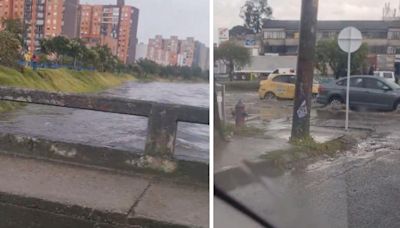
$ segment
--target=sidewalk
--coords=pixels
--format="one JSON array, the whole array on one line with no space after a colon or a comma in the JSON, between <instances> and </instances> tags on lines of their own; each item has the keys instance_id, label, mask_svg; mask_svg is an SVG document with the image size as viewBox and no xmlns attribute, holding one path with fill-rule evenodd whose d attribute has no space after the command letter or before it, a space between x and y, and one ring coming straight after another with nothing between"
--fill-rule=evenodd
<instances>
[{"instance_id":1,"label":"sidewalk","mask_svg":"<svg viewBox=\"0 0 400 228\"><path fill-rule=\"evenodd\" d=\"M209 204L208 188L204 186L197 186L163 180L150 176L143 176L123 175L105 171L42 161L4 155L0 155L0 213L3 207L10 209L21 208L21 211L34 210L38 213L49 213L57 217L61 217L70 221L79 221L83 224L108 224L104 227L135 227L145 225L149 227L162 227L166 225L178 225L186 227L208 227ZM45 216L32 216L37 224L46 224L50 218ZM24 218L16 219L15 214L10 220L14 219L18 222L22 222Z\"/></svg>"},{"instance_id":2,"label":"sidewalk","mask_svg":"<svg viewBox=\"0 0 400 228\"><path fill-rule=\"evenodd\" d=\"M268 125L265 131L264 135L269 137L248 137L234 136L230 142L224 142L215 146L214 157L215 164L214 165L214 171L215 173L234 167L239 166L246 161L254 161L259 160L261 155L264 155L277 150L286 150L292 147L289 141L291 130L290 122L285 121L285 122L274 123L274 121ZM336 139L346 134L345 129L314 126L311 126L311 135L317 142L322 143Z\"/></svg>"}]
</instances>

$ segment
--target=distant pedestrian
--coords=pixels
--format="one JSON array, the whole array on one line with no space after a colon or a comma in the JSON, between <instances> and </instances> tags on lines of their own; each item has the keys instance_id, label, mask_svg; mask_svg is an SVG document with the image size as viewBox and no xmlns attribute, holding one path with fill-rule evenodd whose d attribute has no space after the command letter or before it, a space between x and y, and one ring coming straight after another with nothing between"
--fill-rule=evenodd
<instances>
[{"instance_id":1,"label":"distant pedestrian","mask_svg":"<svg viewBox=\"0 0 400 228\"><path fill-rule=\"evenodd\" d=\"M372 66L370 66L369 73L367 74L371 75L374 75L375 68L372 64Z\"/></svg>"},{"instance_id":2,"label":"distant pedestrian","mask_svg":"<svg viewBox=\"0 0 400 228\"><path fill-rule=\"evenodd\" d=\"M33 54L31 60L32 69L35 71L37 70L38 58L36 54Z\"/></svg>"},{"instance_id":3,"label":"distant pedestrian","mask_svg":"<svg viewBox=\"0 0 400 228\"><path fill-rule=\"evenodd\" d=\"M26 67L27 67L31 64L31 60L32 56L30 52L26 52L24 56L25 66Z\"/></svg>"}]
</instances>

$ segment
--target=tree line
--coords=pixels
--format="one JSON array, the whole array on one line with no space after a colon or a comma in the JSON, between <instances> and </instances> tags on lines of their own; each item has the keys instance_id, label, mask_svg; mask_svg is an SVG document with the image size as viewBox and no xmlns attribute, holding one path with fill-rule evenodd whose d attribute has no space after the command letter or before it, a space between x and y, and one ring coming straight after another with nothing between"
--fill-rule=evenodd
<instances>
[{"instance_id":1,"label":"tree line","mask_svg":"<svg viewBox=\"0 0 400 228\"><path fill-rule=\"evenodd\" d=\"M196 66L189 67L173 66L162 66L150 60L145 59L141 59L134 63L130 64L125 64L114 55L109 47L105 45L97 45L93 47L88 47L85 41L79 38L70 39L63 36L57 36L52 38L40 40L40 52L35 53L39 58L39 64L49 65L50 64L67 65L74 69L91 69L103 72L108 72L129 73L144 78L152 76L158 76L166 78L173 78L192 79L199 78L208 80L208 72ZM23 27L21 21L16 19L9 19L1 21L5 29L0 33L0 64L18 69L19 68L18 61L24 58L23 55L26 49L23 40Z\"/></svg>"}]
</instances>

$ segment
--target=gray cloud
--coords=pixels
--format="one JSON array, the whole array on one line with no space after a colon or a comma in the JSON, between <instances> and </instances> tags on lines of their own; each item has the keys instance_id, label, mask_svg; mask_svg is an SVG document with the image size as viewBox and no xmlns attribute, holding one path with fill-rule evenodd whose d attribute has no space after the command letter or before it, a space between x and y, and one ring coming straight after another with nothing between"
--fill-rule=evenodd
<instances>
[{"instance_id":1,"label":"gray cloud","mask_svg":"<svg viewBox=\"0 0 400 228\"><path fill-rule=\"evenodd\" d=\"M147 43L148 39L158 34L168 37L172 35L177 35L182 38L189 37L194 37L198 40L208 45L209 43L209 0L126 0L127 4L134 6L140 9L140 15L138 33L139 41ZM82 3L101 4L106 4L115 3L117 0L81 0Z\"/></svg>"},{"instance_id":2,"label":"gray cloud","mask_svg":"<svg viewBox=\"0 0 400 228\"><path fill-rule=\"evenodd\" d=\"M384 2L390 2L392 6L398 8L399 4L399 0L385 0L383 1L369 0L319 0L319 13L318 18L321 20L379 20L382 16L382 9L384 5ZM241 18L239 17L240 7L244 4L245 0L214 0L214 33L220 27L231 27L238 24L242 24ZM273 9L273 19L300 19L300 12L301 0L269 0L269 3ZM216 41L217 37L214 37L214 41Z\"/></svg>"}]
</instances>

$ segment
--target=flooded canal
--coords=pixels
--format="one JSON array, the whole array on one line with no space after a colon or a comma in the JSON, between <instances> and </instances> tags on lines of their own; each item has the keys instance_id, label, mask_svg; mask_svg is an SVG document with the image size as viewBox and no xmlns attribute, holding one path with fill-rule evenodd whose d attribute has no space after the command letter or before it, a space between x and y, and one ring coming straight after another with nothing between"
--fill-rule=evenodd
<instances>
[{"instance_id":1,"label":"flooded canal","mask_svg":"<svg viewBox=\"0 0 400 228\"><path fill-rule=\"evenodd\" d=\"M30 105L13 112L0 114L0 131L9 133L29 135L53 140L108 147L126 150L132 150L143 149L145 143L147 128L147 118L143 117L132 116L56 107L52 107L40 105ZM159 82L145 83L129 82L122 86L102 92L101 95L159 102L181 104L204 107L209 107L209 85L204 83L167 83ZM184 159L208 162L209 154L209 126L196 124L183 123L179 123L176 145L176 155Z\"/></svg>"}]
</instances>

